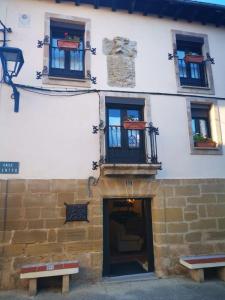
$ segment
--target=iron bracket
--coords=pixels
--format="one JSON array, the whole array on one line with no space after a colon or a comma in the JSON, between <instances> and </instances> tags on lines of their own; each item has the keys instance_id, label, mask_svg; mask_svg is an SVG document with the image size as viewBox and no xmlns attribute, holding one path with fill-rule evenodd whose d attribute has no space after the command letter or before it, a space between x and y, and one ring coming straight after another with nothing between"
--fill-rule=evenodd
<instances>
[{"instance_id":1,"label":"iron bracket","mask_svg":"<svg viewBox=\"0 0 225 300\"><path fill-rule=\"evenodd\" d=\"M92 133L95 134L96 134L101 130L105 131L105 128L104 123L101 119L99 126L93 125L92 128L93 128Z\"/></svg>"},{"instance_id":2,"label":"iron bracket","mask_svg":"<svg viewBox=\"0 0 225 300\"><path fill-rule=\"evenodd\" d=\"M93 84L97 84L97 77L93 77L92 78L91 73L88 69L87 73L87 77L92 83Z\"/></svg>"},{"instance_id":3,"label":"iron bracket","mask_svg":"<svg viewBox=\"0 0 225 300\"><path fill-rule=\"evenodd\" d=\"M101 155L99 162L96 161L92 161L92 170L97 170L101 165L105 163L105 158L102 156Z\"/></svg>"},{"instance_id":4,"label":"iron bracket","mask_svg":"<svg viewBox=\"0 0 225 300\"><path fill-rule=\"evenodd\" d=\"M147 127L149 131L149 133L154 132L155 132L156 135L159 135L159 128L153 126L152 122L150 122L149 125L149 127Z\"/></svg>"},{"instance_id":5,"label":"iron bracket","mask_svg":"<svg viewBox=\"0 0 225 300\"><path fill-rule=\"evenodd\" d=\"M211 64L215 64L215 59L211 57L209 53L206 53L207 60L206 58L205 62L210 62Z\"/></svg>"},{"instance_id":6,"label":"iron bracket","mask_svg":"<svg viewBox=\"0 0 225 300\"><path fill-rule=\"evenodd\" d=\"M93 126L93 131L92 132L93 134L97 134L99 130L98 126L94 126L93 124L92 128Z\"/></svg>"},{"instance_id":7,"label":"iron bracket","mask_svg":"<svg viewBox=\"0 0 225 300\"><path fill-rule=\"evenodd\" d=\"M93 171L97 170L100 165L99 164L97 161L92 161L92 170L95 170Z\"/></svg>"},{"instance_id":8,"label":"iron bracket","mask_svg":"<svg viewBox=\"0 0 225 300\"><path fill-rule=\"evenodd\" d=\"M48 75L48 67L46 66L45 65L42 71L36 71L36 79L39 80L44 76Z\"/></svg>"},{"instance_id":9,"label":"iron bracket","mask_svg":"<svg viewBox=\"0 0 225 300\"><path fill-rule=\"evenodd\" d=\"M96 48L92 48L90 43L88 40L86 43L86 49L84 50L89 51L90 51L92 55L96 55Z\"/></svg>"},{"instance_id":10,"label":"iron bracket","mask_svg":"<svg viewBox=\"0 0 225 300\"><path fill-rule=\"evenodd\" d=\"M178 58L177 51L175 50L174 49L173 54L169 53L168 54L168 60L173 60L174 58Z\"/></svg>"},{"instance_id":11,"label":"iron bracket","mask_svg":"<svg viewBox=\"0 0 225 300\"><path fill-rule=\"evenodd\" d=\"M37 44L37 48L42 48L44 44L45 45L49 45L49 36L47 35L46 34L44 38L42 42L42 40L38 40Z\"/></svg>"}]
</instances>

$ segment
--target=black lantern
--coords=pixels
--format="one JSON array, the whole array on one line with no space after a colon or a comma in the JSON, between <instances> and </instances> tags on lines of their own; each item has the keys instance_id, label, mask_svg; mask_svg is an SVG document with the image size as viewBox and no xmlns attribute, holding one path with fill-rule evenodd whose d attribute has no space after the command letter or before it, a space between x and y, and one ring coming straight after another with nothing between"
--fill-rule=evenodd
<instances>
[{"instance_id":1,"label":"black lantern","mask_svg":"<svg viewBox=\"0 0 225 300\"><path fill-rule=\"evenodd\" d=\"M3 70L3 76L5 83L9 84L12 87L13 91L12 98L14 99L15 103L14 108L14 112L18 112L19 110L19 99L20 95L15 85L12 80L12 77L16 77L19 73L24 63L23 55L22 50L18 48L8 47L0 47L0 56L2 64Z\"/></svg>"}]
</instances>

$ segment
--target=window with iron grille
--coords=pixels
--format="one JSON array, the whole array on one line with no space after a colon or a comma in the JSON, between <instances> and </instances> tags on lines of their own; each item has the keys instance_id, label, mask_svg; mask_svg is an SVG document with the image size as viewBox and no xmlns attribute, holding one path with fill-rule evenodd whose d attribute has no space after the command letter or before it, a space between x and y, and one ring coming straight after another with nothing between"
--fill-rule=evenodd
<instances>
[{"instance_id":1,"label":"window with iron grille","mask_svg":"<svg viewBox=\"0 0 225 300\"><path fill-rule=\"evenodd\" d=\"M186 99L187 103L187 107L188 127L190 146L191 154L196 155L223 155L223 145L220 120L218 102L216 99L208 98L189 97Z\"/></svg>"},{"instance_id":2,"label":"window with iron grille","mask_svg":"<svg viewBox=\"0 0 225 300\"><path fill-rule=\"evenodd\" d=\"M181 87L182 86L208 87L207 73L206 69L206 65L205 61L203 57L203 53L204 39L200 37L185 36L181 35L177 35L176 38L177 49L178 63L179 75ZM196 61L197 59L198 57L198 61Z\"/></svg>"},{"instance_id":3,"label":"window with iron grille","mask_svg":"<svg viewBox=\"0 0 225 300\"><path fill-rule=\"evenodd\" d=\"M51 20L50 25L50 40L49 63L49 76L71 78L84 79L85 75L85 55L84 36L85 30L84 25L69 23L60 22ZM69 42L69 46L65 46L65 42Z\"/></svg>"}]
</instances>

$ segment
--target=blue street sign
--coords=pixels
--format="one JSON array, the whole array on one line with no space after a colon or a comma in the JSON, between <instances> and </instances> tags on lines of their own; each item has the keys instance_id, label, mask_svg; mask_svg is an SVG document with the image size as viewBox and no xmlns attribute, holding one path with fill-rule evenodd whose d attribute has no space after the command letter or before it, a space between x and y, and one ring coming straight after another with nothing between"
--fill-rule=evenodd
<instances>
[{"instance_id":1,"label":"blue street sign","mask_svg":"<svg viewBox=\"0 0 225 300\"><path fill-rule=\"evenodd\" d=\"M0 162L0 174L19 174L19 162Z\"/></svg>"}]
</instances>

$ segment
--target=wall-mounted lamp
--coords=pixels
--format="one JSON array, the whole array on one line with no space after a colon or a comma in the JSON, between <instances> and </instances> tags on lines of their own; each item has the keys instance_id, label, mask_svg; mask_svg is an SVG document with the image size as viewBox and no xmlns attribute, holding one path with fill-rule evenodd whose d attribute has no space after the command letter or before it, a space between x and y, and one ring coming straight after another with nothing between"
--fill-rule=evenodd
<instances>
[{"instance_id":1,"label":"wall-mounted lamp","mask_svg":"<svg viewBox=\"0 0 225 300\"><path fill-rule=\"evenodd\" d=\"M18 112L19 110L19 102L20 94L12 80L12 78L17 76L19 73L24 63L24 60L22 50L18 48L8 47L0 47L0 57L2 65L3 71L3 76L4 82L12 87L13 91L12 97L15 101L14 106L14 112Z\"/></svg>"}]
</instances>

